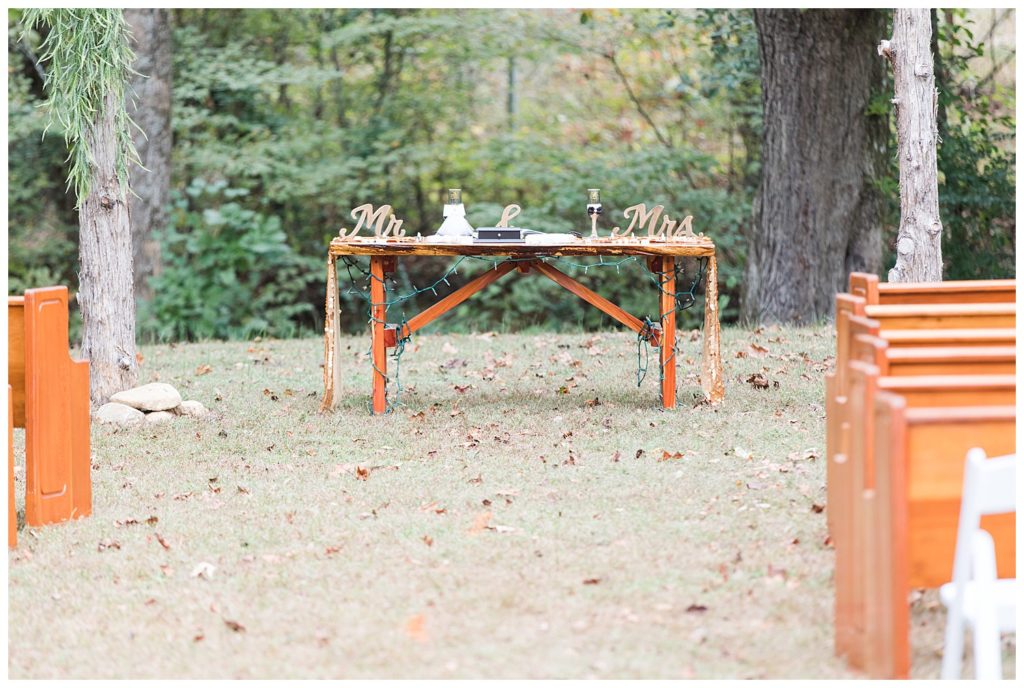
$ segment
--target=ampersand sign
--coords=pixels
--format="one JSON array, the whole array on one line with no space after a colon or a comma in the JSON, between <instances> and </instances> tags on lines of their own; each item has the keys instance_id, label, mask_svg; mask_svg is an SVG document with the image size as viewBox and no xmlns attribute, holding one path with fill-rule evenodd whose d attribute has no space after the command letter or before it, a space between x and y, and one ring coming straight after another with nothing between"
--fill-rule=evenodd
<instances>
[{"instance_id":1,"label":"ampersand sign","mask_svg":"<svg viewBox=\"0 0 1024 688\"><path fill-rule=\"evenodd\" d=\"M502 228L507 228L509 221L518 216L521 211L521 207L516 204L509 204L504 209L500 221L496 226Z\"/></svg>"}]
</instances>

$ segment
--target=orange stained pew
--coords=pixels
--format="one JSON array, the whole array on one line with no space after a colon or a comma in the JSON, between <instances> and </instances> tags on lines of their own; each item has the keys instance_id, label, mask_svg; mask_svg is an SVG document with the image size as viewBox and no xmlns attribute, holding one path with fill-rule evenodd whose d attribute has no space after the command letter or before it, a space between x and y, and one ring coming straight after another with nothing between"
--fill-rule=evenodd
<instances>
[{"instance_id":1,"label":"orange stained pew","mask_svg":"<svg viewBox=\"0 0 1024 688\"><path fill-rule=\"evenodd\" d=\"M9 469L8 473L9 483L8 495L9 503L8 517L9 521L9 548L15 547L17 543L17 521L15 505L14 462L14 439L13 390L12 386L8 384L8 430L9 448L8 461Z\"/></svg>"},{"instance_id":2,"label":"orange stained pew","mask_svg":"<svg viewBox=\"0 0 1024 688\"><path fill-rule=\"evenodd\" d=\"M37 526L90 515L91 511L89 408L89 362L71 360L68 349L68 292L66 286L27 290L24 297L9 297L9 379L12 389L13 425L25 428L26 475L26 525Z\"/></svg>"},{"instance_id":3,"label":"orange stained pew","mask_svg":"<svg viewBox=\"0 0 1024 688\"><path fill-rule=\"evenodd\" d=\"M866 669L873 677L906 678L910 670L909 614L908 595L914 587L935 587L951 579L966 451L979 446L992 456L1015 453L1015 406L928 408L908 408L903 397L882 391L875 396L874 481L863 493L865 516L865 614L864 653ZM995 539L998 573L1002 578L1015 576L1015 521L1013 513L984 519L982 525Z\"/></svg>"},{"instance_id":4,"label":"orange stained pew","mask_svg":"<svg viewBox=\"0 0 1024 688\"><path fill-rule=\"evenodd\" d=\"M978 376L960 375L910 377L882 377L875 365L854 360L850 365L850 393L847 401L848 445L830 466L828 481L828 510L833 516L832 536L836 554L835 581L835 634L836 654L845 656L853 667L864 668L863 641L865 630L865 563L866 519L863 498L864 490L872 489L875 479L874 444L875 432L873 407L875 398L880 391L900 395L908 408L927 408L1013 405L1015 401L1015 375Z\"/></svg>"},{"instance_id":5,"label":"orange stained pew","mask_svg":"<svg viewBox=\"0 0 1024 688\"><path fill-rule=\"evenodd\" d=\"M1016 284L1014 279L976 280L917 283L883 283L876 274L852 272L849 277L849 294L862 297L871 305L985 303L1014 303L1016 299Z\"/></svg>"},{"instance_id":6,"label":"orange stained pew","mask_svg":"<svg viewBox=\"0 0 1024 688\"><path fill-rule=\"evenodd\" d=\"M837 456L847 452L851 436L849 402L849 369L851 361L858 360L878 366L879 375L901 377L911 376L984 375L1015 374L1016 352L1013 346L934 347L894 348L882 337L854 333L877 331L870 319L855 316L848 319L847 331L854 336L851 345L847 347L846 362L841 367L838 361L835 374L826 376L826 464L828 499L833 499L832 490L838 481L833 474ZM826 521L829 532L833 532L836 522L835 512L829 510ZM839 388L841 379L846 387L842 392Z\"/></svg>"}]
</instances>

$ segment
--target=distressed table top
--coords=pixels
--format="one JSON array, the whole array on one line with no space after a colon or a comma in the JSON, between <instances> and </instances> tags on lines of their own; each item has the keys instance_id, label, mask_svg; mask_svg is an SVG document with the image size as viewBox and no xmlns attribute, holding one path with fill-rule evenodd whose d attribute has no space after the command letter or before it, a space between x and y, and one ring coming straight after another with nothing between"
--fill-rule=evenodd
<instances>
[{"instance_id":1,"label":"distressed table top","mask_svg":"<svg viewBox=\"0 0 1024 688\"><path fill-rule=\"evenodd\" d=\"M330 255L404 256L500 256L523 257L558 256L596 256L623 255L691 257L713 256L715 252L714 243L707 237L697 236L670 240L655 240L644 238L611 238L585 239L563 244L488 243L448 243L430 242L412 237L377 239L370 237L359 237L351 239L334 238L331 242L329 250Z\"/></svg>"}]
</instances>

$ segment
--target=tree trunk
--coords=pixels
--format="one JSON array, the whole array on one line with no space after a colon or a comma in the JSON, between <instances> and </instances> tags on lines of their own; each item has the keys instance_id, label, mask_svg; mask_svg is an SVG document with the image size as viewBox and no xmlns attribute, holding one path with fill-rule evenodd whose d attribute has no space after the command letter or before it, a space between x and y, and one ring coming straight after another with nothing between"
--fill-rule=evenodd
<instances>
[{"instance_id":1,"label":"tree trunk","mask_svg":"<svg viewBox=\"0 0 1024 688\"><path fill-rule=\"evenodd\" d=\"M138 126L133 132L133 138L142 166L133 166L131 173L133 196L129 198L134 266L134 294L139 299L149 299L152 295L147 279L160 273L160 246L153 232L165 228L169 220L168 212L171 169L171 148L172 144L171 115L172 72L170 15L168 9L126 9L124 13L135 40L135 62L132 68L140 74L134 76L131 85L135 95L127 104L129 114Z\"/></svg>"},{"instance_id":2,"label":"tree trunk","mask_svg":"<svg viewBox=\"0 0 1024 688\"><path fill-rule=\"evenodd\" d=\"M82 353L90 363L90 396L94 404L104 403L112 394L134 386L137 380L135 353L135 304L133 292L131 233L127 201L128 189L122 188L116 173L116 112L122 105L109 93L104 100L104 109L87 134L87 145L93 157L89 194L80 205L80 284L78 299L83 318Z\"/></svg>"},{"instance_id":3,"label":"tree trunk","mask_svg":"<svg viewBox=\"0 0 1024 688\"><path fill-rule=\"evenodd\" d=\"M747 322L813 323L831 312L834 294L844 288L850 270L877 272L881 265L881 199L872 182L885 168L886 121L867 112L873 90L881 84L884 72L874 52L876 32L885 30L884 14L876 10L755 10L762 74L764 124L761 185L755 202L753 230L748 240L748 258L741 313Z\"/></svg>"},{"instance_id":4,"label":"tree trunk","mask_svg":"<svg viewBox=\"0 0 1024 688\"><path fill-rule=\"evenodd\" d=\"M898 141L901 220L897 240L897 260L888 275L889 282L921 282L942 281L942 260L941 249L942 227L939 210L937 163L937 95L931 46L931 21L928 9L896 9L894 15L892 41L881 41L877 51L889 60L893 68Z\"/></svg>"}]
</instances>

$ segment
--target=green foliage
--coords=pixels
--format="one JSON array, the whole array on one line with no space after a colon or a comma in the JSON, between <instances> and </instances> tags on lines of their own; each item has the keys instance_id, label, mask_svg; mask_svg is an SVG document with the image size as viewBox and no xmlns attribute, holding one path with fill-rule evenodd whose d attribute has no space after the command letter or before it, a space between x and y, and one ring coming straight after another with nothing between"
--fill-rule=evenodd
<instances>
[{"instance_id":1,"label":"green foliage","mask_svg":"<svg viewBox=\"0 0 1024 688\"><path fill-rule=\"evenodd\" d=\"M351 227L350 209L363 203L391 204L410 234L432 234L440 224L444 189L462 187L471 224L492 225L508 202L524 207L514 224L539 230L589 232L584 193L589 186L603 189L602 233L623 222L622 209L636 203L662 204L673 218L694 215L694 229L713 238L718 246L723 320L736 317L752 203L759 182L762 127L758 45L751 10L433 10L353 9L251 10L173 10L173 226L161 236L165 269L154 281L155 301L140 305L139 332L148 339L195 339L319 331L322 326L325 248L341 226ZM1002 276L1013 260L1013 123L1002 114L1008 94L953 86L939 88L949 115L939 155L948 276ZM75 202L63 193L65 149L52 137L40 138L46 122L34 52L47 34L16 33L9 40L10 273L12 286L39 286L38 279L76 286ZM603 315L542 278L511 275L444 319L441 329L586 329L613 326ZM656 291L642 265L571 271L637 316L657 314ZM949 74L961 85L969 83L970 59L979 49L961 28L946 28L939 39ZM441 259L399 261L395 294L433 283L449 264ZM364 302L344 295L342 326L352 333L366 328ZM869 114L891 116L890 96L881 85ZM894 202L898 199L897 175L876 180ZM702 302L683 316L683 328L700 324ZM409 316L435 298L431 295L402 304ZM467 263L458 281L488 266ZM509 83L510 60L519 78Z\"/></svg>"},{"instance_id":2,"label":"green foliage","mask_svg":"<svg viewBox=\"0 0 1024 688\"><path fill-rule=\"evenodd\" d=\"M47 64L45 87L49 97L47 103L51 123L59 124L69 151L68 187L73 188L79 204L88 196L94 166L90 139L108 107L115 107L115 166L121 194L128 189L128 165L138 160L130 132L131 122L125 109L118 104L124 103L134 56L129 44L129 31L121 9L42 9L25 9L23 20L28 30L44 25L50 30L40 46L42 62Z\"/></svg>"},{"instance_id":3,"label":"green foliage","mask_svg":"<svg viewBox=\"0 0 1024 688\"><path fill-rule=\"evenodd\" d=\"M160 237L164 261L161 273L150 280L155 294L153 301L142 306L140 337L165 341L246 338L258 335L288 337L300 334L296 322L311 315L312 306L301 298L304 289L311 281L322 280L322 262L297 256L290 248L279 219L244 207L247 190L228 188L225 182L210 183L196 178L173 202L172 224Z\"/></svg>"},{"instance_id":4,"label":"green foliage","mask_svg":"<svg viewBox=\"0 0 1024 688\"><path fill-rule=\"evenodd\" d=\"M940 140L937 149L940 213L943 226L943 275L950 280L1003 278L1015 276L1015 222L1016 212L1015 143L1015 121L1012 115L1012 94L978 88L977 59L985 54L985 46L976 40L970 28L971 21L964 10L940 10L938 16L938 54L936 58L936 85L938 92L938 128ZM899 223L899 174L895 121L890 115L891 165L887 174L875 181L887 200L887 255L883 265L890 266L895 263L895 239ZM872 111L891 113L891 85L873 105Z\"/></svg>"},{"instance_id":5,"label":"green foliage","mask_svg":"<svg viewBox=\"0 0 1024 688\"><path fill-rule=\"evenodd\" d=\"M941 143L938 148L938 164L940 172L940 212L944 228L943 245L944 274L947 279L976 279L1015 276L1015 204L1016 198L1014 117L990 95L975 88L970 62L985 54L984 46L975 39L962 10L945 14L939 25L940 55L946 81L937 83L941 108L945 110L945 122L940 122Z\"/></svg>"}]
</instances>

